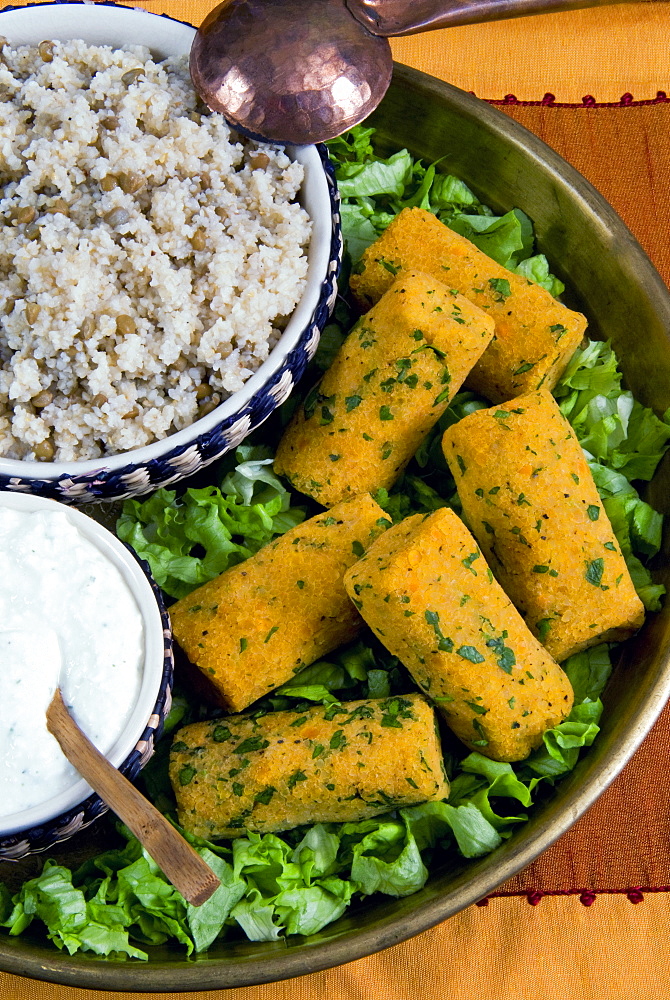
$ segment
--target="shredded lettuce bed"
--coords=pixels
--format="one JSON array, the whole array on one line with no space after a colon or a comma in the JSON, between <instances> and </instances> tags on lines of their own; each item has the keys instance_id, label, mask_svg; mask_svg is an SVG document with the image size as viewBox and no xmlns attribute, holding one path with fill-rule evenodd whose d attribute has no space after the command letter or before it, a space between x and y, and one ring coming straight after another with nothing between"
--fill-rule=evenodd
<instances>
[{"instance_id":1,"label":"shredded lettuce bed","mask_svg":"<svg viewBox=\"0 0 670 1000\"><path fill-rule=\"evenodd\" d=\"M59 949L148 960L147 946L176 941L190 955L205 951L217 938L245 936L253 941L272 941L289 934L314 934L341 915L353 899L380 893L401 898L425 885L431 865L486 855L507 839L595 739L603 707L600 697L611 673L610 647L601 644L564 662L576 696L569 719L545 733L542 745L520 764L499 763L466 749L447 733L443 748L451 785L449 800L400 810L361 823L318 824L279 835L250 833L228 844L214 844L186 835L220 878L221 888L199 909L186 903L126 829L118 825L119 847L92 858L74 873L51 860L13 896L0 882L0 925L15 936L37 921ZM242 444L220 470L219 486L158 491L145 501L126 500L116 531L149 565L164 593L179 599L317 511L307 498L295 498L271 470L273 442L295 401L290 399L277 418L264 426L262 443ZM577 433L640 596L649 610L658 609L664 588L654 582L643 562L660 550L662 519L640 496L632 482L649 480L670 442L670 410L660 420L622 388L616 358L609 344L591 341L576 353L554 392L560 406ZM371 129L360 127L330 143L343 201L341 218L353 263L402 207L420 204L505 266L523 273L557 295L564 289L542 255L535 254L531 222L518 209L496 217L461 180L421 164L403 150L383 159L372 152ZM368 632L363 639L310 666L254 706L259 712L368 697L394 698L414 688L410 675ZM378 491L377 500L396 522L412 512L459 506L455 486L438 445L444 428L488 402L470 393L459 393L392 492ZM142 773L143 786L154 802L175 822L175 805L167 774L168 735ZM315 357L315 369L327 367L353 320L349 304L341 297ZM216 713L177 690L165 735L179 725Z\"/></svg>"}]
</instances>

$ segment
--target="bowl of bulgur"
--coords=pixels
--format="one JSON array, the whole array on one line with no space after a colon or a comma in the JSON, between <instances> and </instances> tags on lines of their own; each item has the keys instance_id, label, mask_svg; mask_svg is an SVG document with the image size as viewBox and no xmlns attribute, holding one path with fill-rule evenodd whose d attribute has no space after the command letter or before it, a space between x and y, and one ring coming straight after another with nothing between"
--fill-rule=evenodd
<instances>
[{"instance_id":1,"label":"bowl of bulgur","mask_svg":"<svg viewBox=\"0 0 670 1000\"><path fill-rule=\"evenodd\" d=\"M253 141L232 131L221 115L208 112L195 93L187 69L194 28L138 9L66 2L0 12L1 173L0 224L0 488L35 493L74 503L142 494L187 476L229 451L286 399L313 353L333 303L341 245L336 191L326 152L322 147L285 147Z\"/></svg>"}]
</instances>

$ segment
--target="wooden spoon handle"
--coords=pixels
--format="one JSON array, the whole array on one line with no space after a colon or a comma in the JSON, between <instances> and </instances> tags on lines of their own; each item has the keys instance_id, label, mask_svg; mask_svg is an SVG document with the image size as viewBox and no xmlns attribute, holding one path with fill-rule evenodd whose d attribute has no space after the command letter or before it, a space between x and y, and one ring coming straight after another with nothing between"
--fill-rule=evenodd
<instances>
[{"instance_id":1,"label":"wooden spoon handle","mask_svg":"<svg viewBox=\"0 0 670 1000\"><path fill-rule=\"evenodd\" d=\"M57 688L46 714L48 730L54 735L66 757L94 790L134 834L169 880L189 903L198 906L205 902L220 885L219 880L202 858L167 820L97 749L77 725L63 702L61 691Z\"/></svg>"}]
</instances>

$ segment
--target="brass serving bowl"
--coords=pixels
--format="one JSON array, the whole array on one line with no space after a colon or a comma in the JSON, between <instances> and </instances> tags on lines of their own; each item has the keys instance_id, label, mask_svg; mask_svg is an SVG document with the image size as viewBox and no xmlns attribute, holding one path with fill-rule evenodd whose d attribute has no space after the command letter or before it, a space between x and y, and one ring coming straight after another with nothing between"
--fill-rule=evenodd
<instances>
[{"instance_id":1,"label":"brass serving bowl","mask_svg":"<svg viewBox=\"0 0 670 1000\"><path fill-rule=\"evenodd\" d=\"M550 802L535 810L530 821L491 855L471 863L451 857L432 874L424 890L406 898L372 897L352 908L347 915L314 936L273 943L219 942L197 960L187 960L182 951L166 947L152 948L150 962L118 962L81 953L69 958L37 936L0 937L0 968L11 973L88 989L140 992L171 992L217 989L271 982L323 969L357 959L400 942L440 922L489 893L549 847L592 804L632 756L658 716L670 692L670 600L660 614L652 615L640 634L625 646L607 691L602 733L574 770L558 786ZM539 246L570 290L570 302L588 314L591 334L611 339L621 358L627 381L640 400L662 413L670 404L670 295L651 263L615 212L584 178L530 132L478 99L414 70L397 65L390 91L373 118L380 140L390 148L406 147L429 162L448 153L448 170L463 177L483 201L503 210L520 206L535 222ZM658 473L652 488L654 503L660 508L670 475L670 461ZM670 554L667 541L657 577L670 585ZM54 855L72 865L76 839ZM90 853L95 846L79 842L80 853Z\"/></svg>"}]
</instances>

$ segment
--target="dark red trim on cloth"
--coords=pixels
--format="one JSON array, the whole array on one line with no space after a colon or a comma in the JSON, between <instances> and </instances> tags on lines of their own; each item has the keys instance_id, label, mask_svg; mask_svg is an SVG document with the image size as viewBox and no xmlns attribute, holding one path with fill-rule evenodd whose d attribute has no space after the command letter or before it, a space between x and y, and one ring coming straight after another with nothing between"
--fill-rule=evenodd
<instances>
[{"instance_id":1,"label":"dark red trim on cloth","mask_svg":"<svg viewBox=\"0 0 670 1000\"><path fill-rule=\"evenodd\" d=\"M581 103L572 103L556 102L554 94L547 92L540 101L521 101L512 94L508 94L502 99L487 99L486 103L505 106L513 105L527 107L538 107L569 108L573 109L594 108L640 107L666 103L670 103L670 99L664 91L658 91L655 98L635 101L631 93L624 93L618 102L597 102L593 96L587 95L583 97Z\"/></svg>"},{"instance_id":2,"label":"dark red trim on cloth","mask_svg":"<svg viewBox=\"0 0 670 1000\"><path fill-rule=\"evenodd\" d=\"M480 907L487 906L491 898L525 897L530 905L538 905L545 896L578 896L583 906L591 906L599 895L621 895L625 894L631 903L636 904L643 902L645 894L670 892L670 886L637 886L624 889L578 889L531 891L526 892L518 891L495 891L479 900L474 904Z\"/></svg>"}]
</instances>

